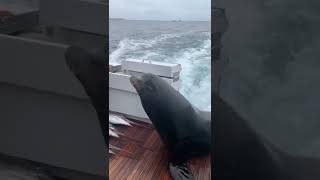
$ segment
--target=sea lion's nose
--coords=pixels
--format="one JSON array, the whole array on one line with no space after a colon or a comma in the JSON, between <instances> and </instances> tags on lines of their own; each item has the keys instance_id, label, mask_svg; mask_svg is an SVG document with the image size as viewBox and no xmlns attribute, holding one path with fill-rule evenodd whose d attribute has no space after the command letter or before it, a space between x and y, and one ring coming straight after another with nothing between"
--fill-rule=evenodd
<instances>
[{"instance_id":1,"label":"sea lion's nose","mask_svg":"<svg viewBox=\"0 0 320 180\"><path fill-rule=\"evenodd\" d=\"M134 75L132 75L129 80L130 80L131 84L137 89L135 90L140 90L142 87L142 83L143 85L142 81L142 77Z\"/></svg>"}]
</instances>

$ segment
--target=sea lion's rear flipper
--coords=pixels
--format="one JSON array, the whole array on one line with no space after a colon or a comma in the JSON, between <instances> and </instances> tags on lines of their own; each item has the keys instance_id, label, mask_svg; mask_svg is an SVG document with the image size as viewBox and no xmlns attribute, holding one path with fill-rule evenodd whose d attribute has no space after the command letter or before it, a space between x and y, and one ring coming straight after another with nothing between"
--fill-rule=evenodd
<instances>
[{"instance_id":1,"label":"sea lion's rear flipper","mask_svg":"<svg viewBox=\"0 0 320 180\"><path fill-rule=\"evenodd\" d=\"M192 180L193 178L191 171L188 167L186 163L175 164L171 162L170 161L169 168L170 172L173 179L176 180Z\"/></svg>"},{"instance_id":2,"label":"sea lion's rear flipper","mask_svg":"<svg viewBox=\"0 0 320 180\"><path fill-rule=\"evenodd\" d=\"M183 140L185 141L181 141L172 148L172 152L169 163L169 167L170 173L173 179L176 180L192 180L193 178L191 171L188 167L186 163L187 160L191 158L192 154L191 156L189 149L188 151L189 141L190 140Z\"/></svg>"},{"instance_id":3,"label":"sea lion's rear flipper","mask_svg":"<svg viewBox=\"0 0 320 180\"><path fill-rule=\"evenodd\" d=\"M200 136L198 137L192 137L182 140L178 143L172 148L172 152L171 159L169 165L170 173L174 180L192 180L193 176L191 171L188 167L186 163L189 159L194 158L192 157L204 156L210 153L210 143L206 137L202 137Z\"/></svg>"}]
</instances>

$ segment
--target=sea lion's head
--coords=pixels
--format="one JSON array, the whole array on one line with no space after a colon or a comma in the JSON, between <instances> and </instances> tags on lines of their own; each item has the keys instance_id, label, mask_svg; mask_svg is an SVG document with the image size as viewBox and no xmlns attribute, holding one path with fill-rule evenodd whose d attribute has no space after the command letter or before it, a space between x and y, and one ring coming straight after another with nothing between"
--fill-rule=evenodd
<instances>
[{"instance_id":1,"label":"sea lion's head","mask_svg":"<svg viewBox=\"0 0 320 180\"><path fill-rule=\"evenodd\" d=\"M132 76L130 77L130 81L133 86L136 90L140 97L141 101L145 108L147 106L152 106L152 104L162 104L166 102L164 101L167 101L168 94L172 93L174 89L165 81L159 77L153 74L147 73L140 73L142 74Z\"/></svg>"},{"instance_id":2,"label":"sea lion's head","mask_svg":"<svg viewBox=\"0 0 320 180\"><path fill-rule=\"evenodd\" d=\"M130 77L130 81L140 96L147 96L151 98L150 96L154 97L152 96L160 95L161 91L166 89L171 88L169 84L159 77L153 74L147 73L142 73L138 75L134 75Z\"/></svg>"}]
</instances>

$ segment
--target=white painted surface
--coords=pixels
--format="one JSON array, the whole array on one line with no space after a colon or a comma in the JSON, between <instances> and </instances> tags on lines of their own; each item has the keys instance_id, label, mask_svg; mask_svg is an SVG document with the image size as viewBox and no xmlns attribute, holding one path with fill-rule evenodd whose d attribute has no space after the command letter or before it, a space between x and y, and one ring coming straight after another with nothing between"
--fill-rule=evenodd
<instances>
[{"instance_id":1,"label":"white painted surface","mask_svg":"<svg viewBox=\"0 0 320 180\"><path fill-rule=\"evenodd\" d=\"M152 61L144 60L145 61L134 59L127 59L122 62L122 69L125 70L133 71L138 72L151 73L160 76L174 78L176 73L180 73L181 71L181 65L179 64L169 63Z\"/></svg>"},{"instance_id":2,"label":"white painted surface","mask_svg":"<svg viewBox=\"0 0 320 180\"><path fill-rule=\"evenodd\" d=\"M130 82L130 75L122 73L109 73L109 111L111 111L123 114L140 121L149 122L148 117L143 108L141 102L140 98L136 91ZM180 82L179 80L175 81L171 78L164 78L167 77L173 77L174 73L180 73L182 67L178 64L151 62L151 64L136 60L128 60L124 61L122 65L123 69L139 72L147 72L166 77L160 77L163 79L173 87L177 90L179 90Z\"/></svg>"}]
</instances>

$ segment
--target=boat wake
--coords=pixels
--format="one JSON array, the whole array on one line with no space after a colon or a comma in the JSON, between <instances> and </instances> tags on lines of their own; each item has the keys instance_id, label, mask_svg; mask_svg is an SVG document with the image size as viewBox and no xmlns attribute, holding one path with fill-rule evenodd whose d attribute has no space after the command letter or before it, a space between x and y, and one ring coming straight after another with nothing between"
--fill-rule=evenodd
<instances>
[{"instance_id":1,"label":"boat wake","mask_svg":"<svg viewBox=\"0 0 320 180\"><path fill-rule=\"evenodd\" d=\"M172 63L178 63L182 65L181 80L181 88L180 92L194 105L201 110L211 111L211 36L210 32L203 31L199 32L193 31L195 32L190 32L170 34L164 34L158 35L150 39L128 38L123 39L118 43L118 47L112 52L109 55L110 62L115 63L120 63L125 59L129 58L156 61L160 61Z\"/></svg>"}]
</instances>

